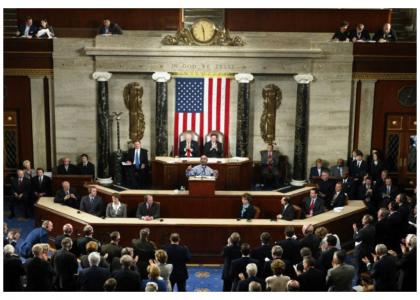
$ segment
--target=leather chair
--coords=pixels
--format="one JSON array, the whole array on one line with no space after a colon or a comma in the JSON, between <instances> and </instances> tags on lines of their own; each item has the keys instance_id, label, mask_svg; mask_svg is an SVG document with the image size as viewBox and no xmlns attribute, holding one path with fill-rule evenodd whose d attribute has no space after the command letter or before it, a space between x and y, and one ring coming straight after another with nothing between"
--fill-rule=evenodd
<instances>
[{"instance_id":1,"label":"leather chair","mask_svg":"<svg viewBox=\"0 0 420 300\"><path fill-rule=\"evenodd\" d=\"M255 212L254 219L259 219L261 213L261 209L259 207L255 206L254 205Z\"/></svg>"}]
</instances>

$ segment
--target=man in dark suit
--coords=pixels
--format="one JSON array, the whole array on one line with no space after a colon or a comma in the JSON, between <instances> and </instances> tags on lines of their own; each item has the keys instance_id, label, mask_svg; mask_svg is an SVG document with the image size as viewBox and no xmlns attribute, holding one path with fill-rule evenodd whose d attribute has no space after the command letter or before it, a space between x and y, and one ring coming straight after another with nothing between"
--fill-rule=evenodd
<instances>
[{"instance_id":1,"label":"man in dark suit","mask_svg":"<svg viewBox=\"0 0 420 300\"><path fill-rule=\"evenodd\" d=\"M373 252L375 240L375 227L372 223L374 218L370 215L364 215L362 219L362 223L363 227L359 230L355 222L353 225L354 234L353 239L356 245L354 251L354 258L356 263L356 267L359 274L366 271L365 266L362 260L365 256L369 256Z\"/></svg>"},{"instance_id":2,"label":"man in dark suit","mask_svg":"<svg viewBox=\"0 0 420 300\"><path fill-rule=\"evenodd\" d=\"M110 241L109 243L102 246L101 254L104 256L107 255L107 259L108 263L112 263L114 257L120 258L121 256L122 247L118 245L120 240L120 233L117 231L113 231L110 235Z\"/></svg>"},{"instance_id":3,"label":"man in dark suit","mask_svg":"<svg viewBox=\"0 0 420 300\"><path fill-rule=\"evenodd\" d=\"M136 217L143 220L150 220L159 219L160 217L160 204L155 202L154 203L153 196L151 195L145 195L144 198L144 202L139 204L137 208Z\"/></svg>"},{"instance_id":4,"label":"man in dark suit","mask_svg":"<svg viewBox=\"0 0 420 300\"><path fill-rule=\"evenodd\" d=\"M379 207L387 207L389 203L390 202L395 200L395 198L398 194L398 188L392 184L392 179L388 176L385 180L385 185L379 188L378 193L378 203Z\"/></svg>"},{"instance_id":5,"label":"man in dark suit","mask_svg":"<svg viewBox=\"0 0 420 300\"><path fill-rule=\"evenodd\" d=\"M252 198L250 194L246 193L244 194L243 194L241 198L242 204L240 208L239 214L238 217L240 219L252 219L256 216L255 215L256 212L254 207L251 203Z\"/></svg>"},{"instance_id":6,"label":"man in dark suit","mask_svg":"<svg viewBox=\"0 0 420 300\"><path fill-rule=\"evenodd\" d=\"M303 259L303 273L297 276L297 280L300 284L300 291L309 292L321 292L326 290L325 285L325 278L322 272L314 267L316 262L314 258L309 256Z\"/></svg>"},{"instance_id":7,"label":"man in dark suit","mask_svg":"<svg viewBox=\"0 0 420 300\"><path fill-rule=\"evenodd\" d=\"M361 151L357 151L357 153L356 160L352 161L350 168L350 175L355 181L360 182L361 182L363 178L366 174L368 170L367 162L363 160L363 154Z\"/></svg>"},{"instance_id":8,"label":"man in dark suit","mask_svg":"<svg viewBox=\"0 0 420 300\"><path fill-rule=\"evenodd\" d=\"M390 213L389 214L388 219L390 228L389 235L390 240L389 244L391 249L395 251L399 254L401 253L400 245L400 241L404 234L403 231L404 228L403 219L402 215L400 211L398 211L399 206L398 205L395 201L393 201L389 203L388 208Z\"/></svg>"},{"instance_id":9,"label":"man in dark suit","mask_svg":"<svg viewBox=\"0 0 420 300\"><path fill-rule=\"evenodd\" d=\"M92 226L90 225L85 225L83 229L83 236L78 238L76 241L76 249L75 247L76 252L76 256L85 255L87 254L86 249L86 245L91 241L96 241L100 247L100 243L97 239L93 238L93 235L94 231Z\"/></svg>"},{"instance_id":10,"label":"man in dark suit","mask_svg":"<svg viewBox=\"0 0 420 300\"><path fill-rule=\"evenodd\" d=\"M32 247L31 251L34 257L26 261L27 283L26 291L53 291L53 281L55 273L53 269L48 261L48 251L46 251L42 245L37 243Z\"/></svg>"},{"instance_id":11,"label":"man in dark suit","mask_svg":"<svg viewBox=\"0 0 420 300\"><path fill-rule=\"evenodd\" d=\"M372 183L372 179L370 177L366 177L364 183L361 184L358 188L357 199L359 199L363 200L366 205L367 205L369 213L373 214L377 211L378 207L378 205L376 199L376 194L375 189Z\"/></svg>"},{"instance_id":12,"label":"man in dark suit","mask_svg":"<svg viewBox=\"0 0 420 300\"><path fill-rule=\"evenodd\" d=\"M324 201L320 198L318 196L317 190L314 188L310 190L310 196L305 198L304 201L304 211L305 215L307 218L312 216L317 215L325 211L324 205Z\"/></svg>"},{"instance_id":13,"label":"man in dark suit","mask_svg":"<svg viewBox=\"0 0 420 300\"><path fill-rule=\"evenodd\" d=\"M274 245L271 250L271 255L272 259L265 259L264 263L261 268L257 276L265 280L268 277L273 275L273 271L271 267L272 262L277 259L278 259L282 260L285 264L285 269L283 275L288 276L292 279L296 279L297 276L292 263L291 261L283 257L283 249L282 247L278 245Z\"/></svg>"},{"instance_id":14,"label":"man in dark suit","mask_svg":"<svg viewBox=\"0 0 420 300\"><path fill-rule=\"evenodd\" d=\"M148 151L142 148L140 141L134 141L134 148L129 149L126 164L130 167L126 170L128 171L127 177L128 176L129 185L133 188L138 188L145 187L146 183L148 168Z\"/></svg>"},{"instance_id":15,"label":"man in dark suit","mask_svg":"<svg viewBox=\"0 0 420 300\"><path fill-rule=\"evenodd\" d=\"M240 238L239 233L235 232L230 235L227 245L223 248L222 257L224 258L224 262L222 274L223 284L223 291L231 291L232 287L232 281L229 275L230 268L231 266L231 262L236 259L241 257Z\"/></svg>"},{"instance_id":16,"label":"man in dark suit","mask_svg":"<svg viewBox=\"0 0 420 300\"><path fill-rule=\"evenodd\" d=\"M299 243L299 248L301 249L305 247L309 248L311 250L312 254L313 257L317 257L317 253L319 252L319 248L320 242L319 238L314 234L314 226L311 224L307 225L303 225L302 229L303 237L298 241Z\"/></svg>"},{"instance_id":17,"label":"man in dark suit","mask_svg":"<svg viewBox=\"0 0 420 300\"><path fill-rule=\"evenodd\" d=\"M416 246L417 241L417 237L413 234L409 234L405 239L405 244L401 244L402 255L400 259L398 260L397 264L401 272L400 277L398 290L403 291L411 291L416 292L417 276L417 244Z\"/></svg>"},{"instance_id":18,"label":"man in dark suit","mask_svg":"<svg viewBox=\"0 0 420 300\"><path fill-rule=\"evenodd\" d=\"M56 285L59 291L75 291L77 288L77 283L75 275L78 270L78 264L76 256L70 251L73 245L72 239L67 237L62 240L61 244L62 248L54 253L51 259L52 265L54 268L56 275Z\"/></svg>"},{"instance_id":19,"label":"man in dark suit","mask_svg":"<svg viewBox=\"0 0 420 300\"><path fill-rule=\"evenodd\" d=\"M122 268L120 270L116 271L111 276L117 280L117 284L116 291L120 292L125 291L140 291L140 287L141 279L140 274L136 271L132 269L135 264L135 262L130 255L123 255L120 260Z\"/></svg>"},{"instance_id":20,"label":"man in dark suit","mask_svg":"<svg viewBox=\"0 0 420 300\"><path fill-rule=\"evenodd\" d=\"M95 215L99 217L103 216L104 212L104 208L102 199L101 197L97 195L97 191L96 187L91 186L89 189L89 195L82 197L80 204L80 210L90 214Z\"/></svg>"},{"instance_id":21,"label":"man in dark suit","mask_svg":"<svg viewBox=\"0 0 420 300\"><path fill-rule=\"evenodd\" d=\"M121 27L118 24L114 23L110 23L112 22L108 19L104 19L103 21L103 25L99 28L99 34L101 35L106 34L113 35L117 34L121 35L122 33Z\"/></svg>"},{"instance_id":22,"label":"man in dark suit","mask_svg":"<svg viewBox=\"0 0 420 300\"><path fill-rule=\"evenodd\" d=\"M38 31L38 27L33 24L33 20L32 17L28 16L26 19L24 24L20 24L18 25L18 29L15 36L20 37L33 38L36 34Z\"/></svg>"},{"instance_id":23,"label":"man in dark suit","mask_svg":"<svg viewBox=\"0 0 420 300\"><path fill-rule=\"evenodd\" d=\"M327 168L323 167L323 163L322 159L317 159L316 162L316 166L312 167L311 166L309 177L309 178L311 181L313 177L321 177L322 171L328 170Z\"/></svg>"},{"instance_id":24,"label":"man in dark suit","mask_svg":"<svg viewBox=\"0 0 420 300\"><path fill-rule=\"evenodd\" d=\"M241 279L238 283L236 291L243 292L248 292L249 290L249 284L254 281L260 283L263 292L265 289L265 282L261 279L257 277L258 270L258 266L254 263L249 263L251 264L246 265L246 273L242 274L243 273L239 274L240 279ZM245 278L245 274L247 275Z\"/></svg>"},{"instance_id":25,"label":"man in dark suit","mask_svg":"<svg viewBox=\"0 0 420 300\"><path fill-rule=\"evenodd\" d=\"M66 157L67 158L63 158L62 163L57 168L57 174L60 175L78 175L79 173L79 169L73 163L72 165L70 159Z\"/></svg>"},{"instance_id":26,"label":"man in dark suit","mask_svg":"<svg viewBox=\"0 0 420 300\"><path fill-rule=\"evenodd\" d=\"M78 164L79 174L84 175L91 175L93 179L95 176L95 165L88 160L88 156L87 154L83 154L79 157L81 157L81 162Z\"/></svg>"},{"instance_id":27,"label":"man in dark suit","mask_svg":"<svg viewBox=\"0 0 420 300\"><path fill-rule=\"evenodd\" d=\"M278 215L277 216L278 219L282 219L284 220L291 221L295 219L295 211L293 206L290 202L290 197L282 197L281 201L282 207L281 213Z\"/></svg>"},{"instance_id":28,"label":"man in dark suit","mask_svg":"<svg viewBox=\"0 0 420 300\"><path fill-rule=\"evenodd\" d=\"M371 40L369 33L365 28L364 24L360 23L354 29L350 30L349 35L349 40L353 42L366 42Z\"/></svg>"},{"instance_id":29,"label":"man in dark suit","mask_svg":"<svg viewBox=\"0 0 420 300\"><path fill-rule=\"evenodd\" d=\"M180 237L178 233L172 233L170 237L170 245L167 245L164 249L168 255L168 259L167 263L173 265L173 270L170 276L170 280L173 291L177 284L177 291L186 291L186 282L188 278L188 273L186 263L190 261L191 257L190 252L186 246L180 244Z\"/></svg>"},{"instance_id":30,"label":"man in dark suit","mask_svg":"<svg viewBox=\"0 0 420 300\"><path fill-rule=\"evenodd\" d=\"M318 184L318 196L324 200L324 204L328 207L330 207L330 202L332 197L334 193L334 191L336 180L330 179L329 176L329 171L324 170L321 174L321 180Z\"/></svg>"},{"instance_id":31,"label":"man in dark suit","mask_svg":"<svg viewBox=\"0 0 420 300\"><path fill-rule=\"evenodd\" d=\"M278 187L280 184L280 180L279 176L280 176L279 166L280 152L277 150L273 150L273 145L269 143L267 150L260 151L261 157L261 173L264 181L264 185L266 185L270 178L274 180L274 187Z\"/></svg>"},{"instance_id":32,"label":"man in dark suit","mask_svg":"<svg viewBox=\"0 0 420 300\"><path fill-rule=\"evenodd\" d=\"M238 282L240 281L239 274L241 273L245 274L246 270L246 266L250 263L258 264L258 260L250 258L250 251L251 249L249 244L244 242L241 246L241 252L242 256L239 258L232 261L229 273L229 276L233 284L232 285L232 291L236 291L237 290Z\"/></svg>"},{"instance_id":33,"label":"man in dark suit","mask_svg":"<svg viewBox=\"0 0 420 300\"><path fill-rule=\"evenodd\" d=\"M348 196L350 200L355 199L356 196L357 198L357 190L355 190L355 186L353 183L353 179L349 177L349 171L345 171L343 174L343 178L339 181L342 183L342 189Z\"/></svg>"},{"instance_id":34,"label":"man in dark suit","mask_svg":"<svg viewBox=\"0 0 420 300\"><path fill-rule=\"evenodd\" d=\"M37 168L36 173L37 171L37 176L32 178L31 181L32 190L34 194L34 198L36 202L40 197L51 196L52 196L51 183L51 178L47 176L44 175L44 170L41 168Z\"/></svg>"},{"instance_id":35,"label":"man in dark suit","mask_svg":"<svg viewBox=\"0 0 420 300\"><path fill-rule=\"evenodd\" d=\"M332 38L333 41L348 41L348 28L349 24L347 21L343 21L340 26L339 30L337 30L334 34Z\"/></svg>"},{"instance_id":36,"label":"man in dark suit","mask_svg":"<svg viewBox=\"0 0 420 300\"><path fill-rule=\"evenodd\" d=\"M271 244L270 246L271 237L270 233L266 232L262 232L260 236L261 246L252 250L251 253L251 258L255 259L259 261L258 265L261 269L266 259L272 259L271 254Z\"/></svg>"},{"instance_id":37,"label":"man in dark suit","mask_svg":"<svg viewBox=\"0 0 420 300\"><path fill-rule=\"evenodd\" d=\"M79 286L81 291L103 291L103 286L105 282L111 275L107 269L99 267L100 260L101 260L99 252L91 252L88 257L89 265L91 267L83 269L79 273L78 280Z\"/></svg>"},{"instance_id":38,"label":"man in dark suit","mask_svg":"<svg viewBox=\"0 0 420 300\"><path fill-rule=\"evenodd\" d=\"M15 207L18 205L23 205L25 218L29 218L32 214L33 208L33 203L31 195L31 183L29 179L25 178L23 170L17 170L17 178L12 178L11 183L11 189L13 197L10 202L10 214L9 218L15 218Z\"/></svg>"},{"instance_id":39,"label":"man in dark suit","mask_svg":"<svg viewBox=\"0 0 420 300\"><path fill-rule=\"evenodd\" d=\"M198 142L193 140L191 132L184 132L183 137L184 135L184 139L181 143L180 141L179 150L179 157L200 157L200 153L199 146Z\"/></svg>"},{"instance_id":40,"label":"man in dark suit","mask_svg":"<svg viewBox=\"0 0 420 300\"><path fill-rule=\"evenodd\" d=\"M3 276L4 290L5 292L18 291L22 291L23 289L22 282L21 278L25 275L25 271L23 267L22 262L18 255L15 254L15 248L9 244L4 247L4 267L3 272L4 270Z\"/></svg>"},{"instance_id":41,"label":"man in dark suit","mask_svg":"<svg viewBox=\"0 0 420 300\"><path fill-rule=\"evenodd\" d=\"M353 284L353 280L356 273L354 266L345 263L346 253L343 249L335 252L333 257L332 266L328 271L326 279L326 283L329 291L352 291Z\"/></svg>"},{"instance_id":42,"label":"man in dark suit","mask_svg":"<svg viewBox=\"0 0 420 300\"><path fill-rule=\"evenodd\" d=\"M149 260L155 259L155 255L156 245L154 242L149 240L150 232L150 228L142 228L139 233L139 239L133 239L132 244L134 252L134 256L139 257L137 264L138 270L142 279L148 279L147 268L149 264Z\"/></svg>"},{"instance_id":43,"label":"man in dark suit","mask_svg":"<svg viewBox=\"0 0 420 300\"><path fill-rule=\"evenodd\" d=\"M49 232L51 232L53 228L53 224L50 220L45 220L44 222L43 220L41 227L34 228L26 237L22 244L21 244L19 253L22 257L27 258L31 256L32 254L32 248L35 244L42 243L48 243L49 240L48 237Z\"/></svg>"},{"instance_id":44,"label":"man in dark suit","mask_svg":"<svg viewBox=\"0 0 420 300\"><path fill-rule=\"evenodd\" d=\"M210 141L206 142L204 146L204 154L208 157L215 158L219 158L223 157L223 144L218 141L217 140L217 134L213 133L210 137Z\"/></svg>"},{"instance_id":45,"label":"man in dark suit","mask_svg":"<svg viewBox=\"0 0 420 300\"><path fill-rule=\"evenodd\" d=\"M391 241L390 236L391 229L390 224L388 219L389 211L385 208L380 208L377 213L377 221L375 225L375 245L380 244L385 244L389 249L391 245L390 242Z\"/></svg>"},{"instance_id":46,"label":"man in dark suit","mask_svg":"<svg viewBox=\"0 0 420 300\"><path fill-rule=\"evenodd\" d=\"M62 189L58 190L54 199L54 202L69 206L73 208L78 209L79 207L79 197L75 189L71 187L69 182L67 181L63 181L62 184Z\"/></svg>"},{"instance_id":47,"label":"man in dark suit","mask_svg":"<svg viewBox=\"0 0 420 300\"><path fill-rule=\"evenodd\" d=\"M389 23L385 23L387 24L384 24L382 29L375 33L373 40L380 43L389 42L395 42L398 40L397 35L394 29L391 28L391 24Z\"/></svg>"},{"instance_id":48,"label":"man in dark suit","mask_svg":"<svg viewBox=\"0 0 420 300\"><path fill-rule=\"evenodd\" d=\"M327 235L327 240L326 238L327 245L326 249L322 252L318 260L317 264L319 267L319 269L323 271L323 273L324 279L327 274L328 270L332 267L332 262L334 254L338 249L336 247L337 243L337 239L335 235L329 234L331 235Z\"/></svg>"},{"instance_id":49,"label":"man in dark suit","mask_svg":"<svg viewBox=\"0 0 420 300\"><path fill-rule=\"evenodd\" d=\"M283 255L281 256L285 259L290 261L293 265L298 263L300 259L299 252L300 248L299 247L299 243L296 238L295 234L295 230L293 226L286 226L284 231L285 239L280 241L276 242L276 244L281 246L283 250Z\"/></svg>"},{"instance_id":50,"label":"man in dark suit","mask_svg":"<svg viewBox=\"0 0 420 300\"><path fill-rule=\"evenodd\" d=\"M55 240L55 249L58 250L62 248L61 243L64 238L69 238L73 241L72 246L71 252L72 252L75 254L78 252L75 250L76 246L76 242L72 239L73 228L72 224L68 223L64 225L63 226L63 234L56 237Z\"/></svg>"},{"instance_id":51,"label":"man in dark suit","mask_svg":"<svg viewBox=\"0 0 420 300\"><path fill-rule=\"evenodd\" d=\"M342 188L342 184L341 182L337 182L335 185L335 192L332 196L332 198L330 202L330 208L332 209L336 207L343 207L346 203L347 199L347 195L343 192Z\"/></svg>"}]
</instances>

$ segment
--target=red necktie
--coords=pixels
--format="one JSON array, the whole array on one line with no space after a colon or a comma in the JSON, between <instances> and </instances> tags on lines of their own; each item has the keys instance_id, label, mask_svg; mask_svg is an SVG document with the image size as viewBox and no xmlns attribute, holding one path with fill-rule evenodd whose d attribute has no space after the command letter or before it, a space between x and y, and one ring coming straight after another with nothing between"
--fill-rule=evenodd
<instances>
[{"instance_id":1,"label":"red necktie","mask_svg":"<svg viewBox=\"0 0 420 300\"><path fill-rule=\"evenodd\" d=\"M191 157L190 143L187 143L187 153L186 151L187 157Z\"/></svg>"},{"instance_id":2,"label":"red necktie","mask_svg":"<svg viewBox=\"0 0 420 300\"><path fill-rule=\"evenodd\" d=\"M311 201L309 209L310 215L314 214L313 213L313 211L315 204L315 199L311 199Z\"/></svg>"}]
</instances>

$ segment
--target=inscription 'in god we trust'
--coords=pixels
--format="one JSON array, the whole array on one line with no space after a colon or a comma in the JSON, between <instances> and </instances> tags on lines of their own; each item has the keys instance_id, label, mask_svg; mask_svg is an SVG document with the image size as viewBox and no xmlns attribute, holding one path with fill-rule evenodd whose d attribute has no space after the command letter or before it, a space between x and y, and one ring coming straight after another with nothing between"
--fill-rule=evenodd
<instances>
[{"instance_id":1,"label":"inscription 'in god we trust'","mask_svg":"<svg viewBox=\"0 0 420 300\"><path fill-rule=\"evenodd\" d=\"M236 67L232 64L196 64L182 63L180 64L173 64L171 65L172 69L184 70L193 71L223 71L232 70Z\"/></svg>"}]
</instances>

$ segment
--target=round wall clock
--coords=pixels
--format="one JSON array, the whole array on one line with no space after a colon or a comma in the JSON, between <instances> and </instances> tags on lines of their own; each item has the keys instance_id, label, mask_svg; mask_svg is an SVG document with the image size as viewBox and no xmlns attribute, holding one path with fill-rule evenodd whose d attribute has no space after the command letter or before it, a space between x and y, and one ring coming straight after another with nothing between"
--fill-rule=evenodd
<instances>
[{"instance_id":1,"label":"round wall clock","mask_svg":"<svg viewBox=\"0 0 420 300\"><path fill-rule=\"evenodd\" d=\"M212 20L204 18L200 18L200 19L195 20L193 24L191 26L191 32L194 39L199 43L201 43L206 44L211 42L214 38L216 34L216 26L214 22Z\"/></svg>"}]
</instances>

